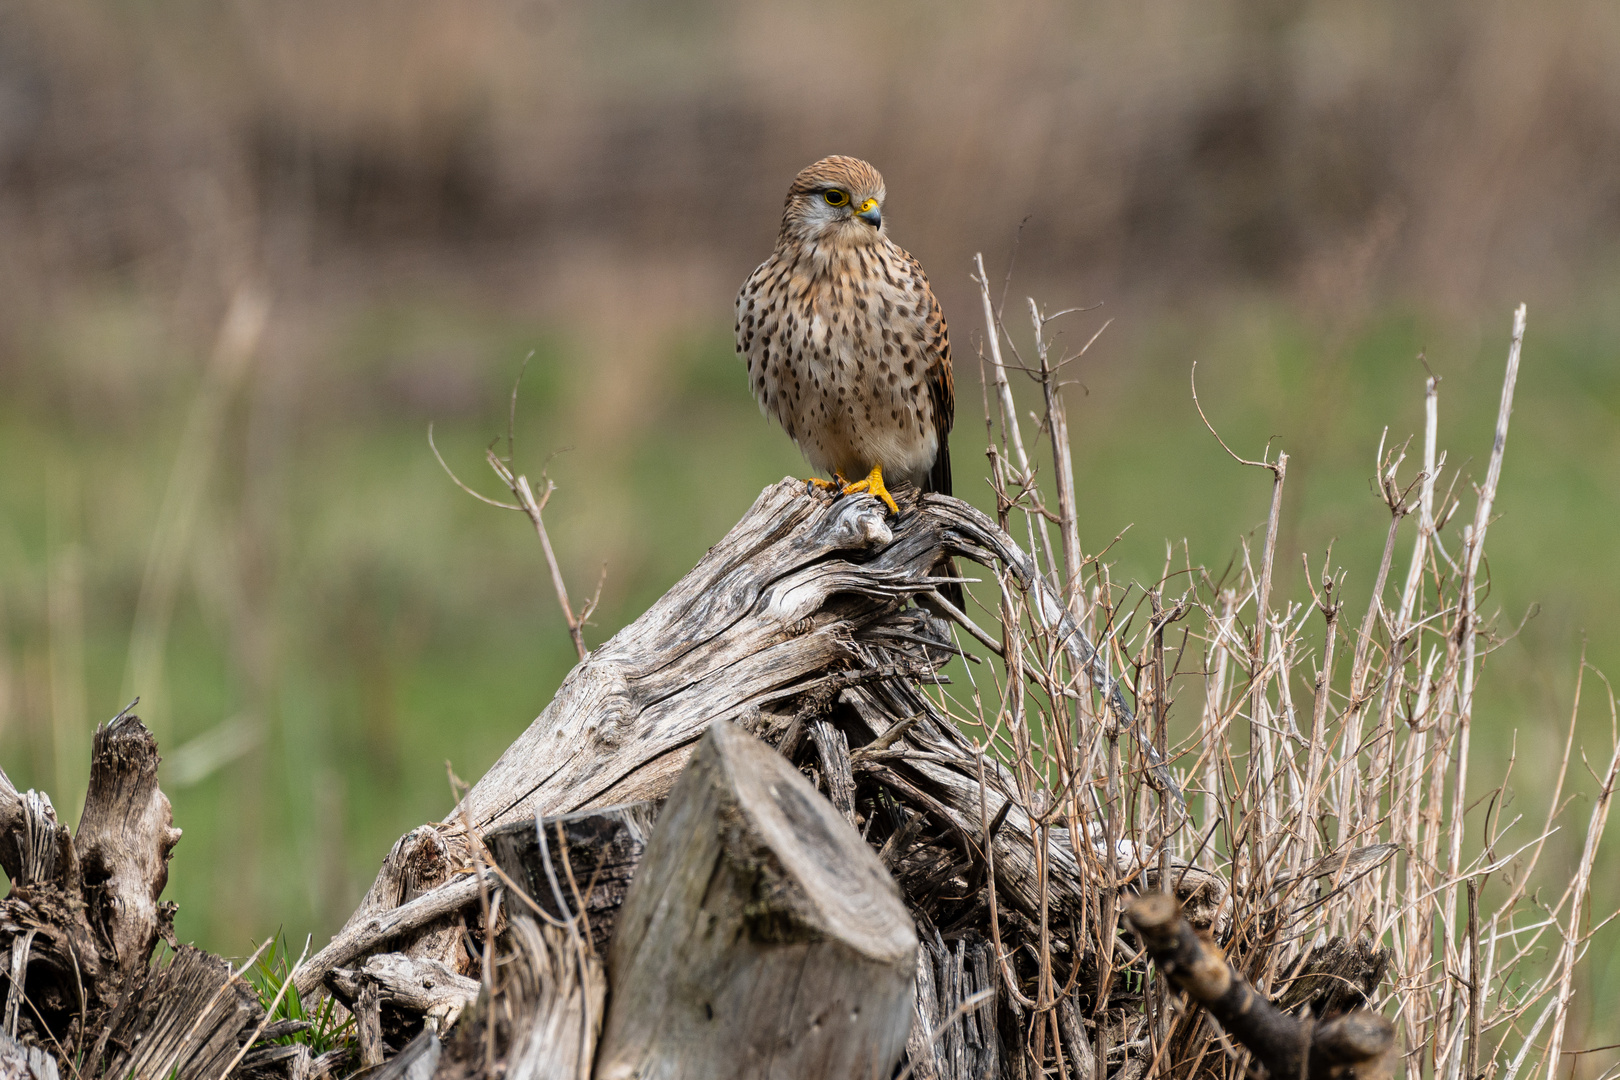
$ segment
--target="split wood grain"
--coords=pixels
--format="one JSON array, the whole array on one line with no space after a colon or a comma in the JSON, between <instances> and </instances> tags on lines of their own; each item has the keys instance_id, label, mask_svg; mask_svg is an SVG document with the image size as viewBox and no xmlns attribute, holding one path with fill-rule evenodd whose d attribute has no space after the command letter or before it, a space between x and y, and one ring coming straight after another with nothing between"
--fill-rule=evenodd
<instances>
[{"instance_id":1,"label":"split wood grain","mask_svg":"<svg viewBox=\"0 0 1620 1080\"><path fill-rule=\"evenodd\" d=\"M897 887L871 849L794 767L769 747L723 719L712 723L668 801L626 900L608 960L612 996L595 1075L598 1080L725 1080L889 1076L904 1049L912 1024L917 937Z\"/></svg>"},{"instance_id":2,"label":"split wood grain","mask_svg":"<svg viewBox=\"0 0 1620 1080\"><path fill-rule=\"evenodd\" d=\"M602 963L575 928L549 925L514 910L498 945L502 959L494 973L494 991L455 1028L445 1046L434 1080L482 1080L490 1076L504 1076L505 1080L590 1080L603 1020L607 981Z\"/></svg>"}]
</instances>

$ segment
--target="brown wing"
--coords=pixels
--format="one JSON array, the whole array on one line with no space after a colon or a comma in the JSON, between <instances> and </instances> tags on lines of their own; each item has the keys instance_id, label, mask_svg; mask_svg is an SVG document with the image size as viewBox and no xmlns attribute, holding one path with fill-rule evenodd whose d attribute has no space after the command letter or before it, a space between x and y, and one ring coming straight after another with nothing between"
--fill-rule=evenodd
<instances>
[{"instance_id":1,"label":"brown wing","mask_svg":"<svg viewBox=\"0 0 1620 1080\"><path fill-rule=\"evenodd\" d=\"M938 440L938 453L924 485L925 492L952 495L951 463L948 437L954 422L954 380L947 325L941 308L919 264L907 254L916 280L920 283L927 303L925 340L926 386L932 407ZM966 610L963 586L956 581L939 585L939 593L959 610ZM947 559L932 571L935 576L955 577L959 573L953 559Z\"/></svg>"},{"instance_id":2,"label":"brown wing","mask_svg":"<svg viewBox=\"0 0 1620 1080\"><path fill-rule=\"evenodd\" d=\"M947 326L940 306L920 266L914 258L910 258L911 267L921 285L927 302L925 356L927 362L926 381L938 438L938 455L929 475L925 490L946 495L952 494L950 460L948 437L954 423L954 380Z\"/></svg>"}]
</instances>

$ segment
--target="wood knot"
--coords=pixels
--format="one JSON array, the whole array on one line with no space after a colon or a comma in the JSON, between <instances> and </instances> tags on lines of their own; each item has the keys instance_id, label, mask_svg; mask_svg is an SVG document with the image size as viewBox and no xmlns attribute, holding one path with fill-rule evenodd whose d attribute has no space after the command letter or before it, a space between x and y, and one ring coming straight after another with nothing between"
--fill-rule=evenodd
<instances>
[{"instance_id":1,"label":"wood knot","mask_svg":"<svg viewBox=\"0 0 1620 1080\"><path fill-rule=\"evenodd\" d=\"M887 521L887 508L873 496L861 496L842 500L836 505L827 532L827 545L834 549L881 547L893 542L893 532Z\"/></svg>"},{"instance_id":2,"label":"wood knot","mask_svg":"<svg viewBox=\"0 0 1620 1080\"><path fill-rule=\"evenodd\" d=\"M598 743L606 747L615 747L623 744L635 734L636 724L641 712L640 706L627 681L615 674L603 698L601 706L586 723L584 731Z\"/></svg>"}]
</instances>

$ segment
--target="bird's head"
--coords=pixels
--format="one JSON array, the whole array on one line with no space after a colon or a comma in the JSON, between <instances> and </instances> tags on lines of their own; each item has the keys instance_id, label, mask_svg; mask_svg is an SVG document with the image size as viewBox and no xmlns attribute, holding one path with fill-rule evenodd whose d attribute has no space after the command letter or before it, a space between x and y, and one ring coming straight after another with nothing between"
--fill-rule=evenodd
<instances>
[{"instance_id":1,"label":"bird's head","mask_svg":"<svg viewBox=\"0 0 1620 1080\"><path fill-rule=\"evenodd\" d=\"M782 226L782 238L845 245L870 243L883 234L882 207L886 193L883 178L875 168L863 160L844 156L829 156L801 170L791 186L786 201Z\"/></svg>"}]
</instances>

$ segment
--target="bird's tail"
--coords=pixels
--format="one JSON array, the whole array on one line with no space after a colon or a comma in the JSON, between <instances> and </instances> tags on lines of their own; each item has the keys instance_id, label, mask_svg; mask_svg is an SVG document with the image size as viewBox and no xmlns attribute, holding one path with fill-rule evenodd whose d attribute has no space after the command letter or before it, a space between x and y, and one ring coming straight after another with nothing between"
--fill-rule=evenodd
<instances>
[{"instance_id":1,"label":"bird's tail","mask_svg":"<svg viewBox=\"0 0 1620 1080\"><path fill-rule=\"evenodd\" d=\"M953 494L952 489L951 466L948 439L942 432L940 440L938 453L924 485L923 491L949 496ZM941 596L958 609L965 612L965 598L962 585L955 581L942 583L938 588ZM959 577L954 559L948 559L935 568L934 576Z\"/></svg>"}]
</instances>

